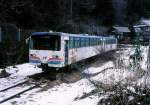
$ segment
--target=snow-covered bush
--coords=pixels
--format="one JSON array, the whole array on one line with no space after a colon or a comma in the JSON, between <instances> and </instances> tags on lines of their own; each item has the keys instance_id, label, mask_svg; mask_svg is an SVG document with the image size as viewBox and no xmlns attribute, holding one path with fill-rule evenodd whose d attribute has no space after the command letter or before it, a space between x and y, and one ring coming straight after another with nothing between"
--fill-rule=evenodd
<instances>
[{"instance_id":1,"label":"snow-covered bush","mask_svg":"<svg viewBox=\"0 0 150 105\"><path fill-rule=\"evenodd\" d=\"M132 70L137 70L141 69L141 65L139 64L143 61L142 50L142 49L140 45L137 45L133 54L132 55L131 54L129 58L130 64L131 71Z\"/></svg>"}]
</instances>

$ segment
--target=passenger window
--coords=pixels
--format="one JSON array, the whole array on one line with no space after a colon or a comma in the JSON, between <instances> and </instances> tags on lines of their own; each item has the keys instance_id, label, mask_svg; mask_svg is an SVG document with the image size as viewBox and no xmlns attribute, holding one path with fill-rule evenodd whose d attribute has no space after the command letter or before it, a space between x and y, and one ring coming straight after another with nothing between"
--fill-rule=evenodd
<instances>
[{"instance_id":1,"label":"passenger window","mask_svg":"<svg viewBox=\"0 0 150 105\"><path fill-rule=\"evenodd\" d=\"M78 48L78 40L75 39L75 48Z\"/></svg>"},{"instance_id":2,"label":"passenger window","mask_svg":"<svg viewBox=\"0 0 150 105\"><path fill-rule=\"evenodd\" d=\"M69 43L69 48L73 48L73 42L74 44L73 39L74 38L70 38Z\"/></svg>"},{"instance_id":3,"label":"passenger window","mask_svg":"<svg viewBox=\"0 0 150 105\"><path fill-rule=\"evenodd\" d=\"M86 41L86 46L89 46L89 38L87 38Z\"/></svg>"},{"instance_id":4,"label":"passenger window","mask_svg":"<svg viewBox=\"0 0 150 105\"><path fill-rule=\"evenodd\" d=\"M91 47L91 38L89 38L89 44Z\"/></svg>"},{"instance_id":5,"label":"passenger window","mask_svg":"<svg viewBox=\"0 0 150 105\"><path fill-rule=\"evenodd\" d=\"M98 44L98 39L97 37L96 44L97 46Z\"/></svg>"},{"instance_id":6,"label":"passenger window","mask_svg":"<svg viewBox=\"0 0 150 105\"><path fill-rule=\"evenodd\" d=\"M75 48L75 39L73 37L73 48Z\"/></svg>"},{"instance_id":7,"label":"passenger window","mask_svg":"<svg viewBox=\"0 0 150 105\"><path fill-rule=\"evenodd\" d=\"M77 48L81 47L80 46L80 40L81 39L77 38Z\"/></svg>"},{"instance_id":8,"label":"passenger window","mask_svg":"<svg viewBox=\"0 0 150 105\"><path fill-rule=\"evenodd\" d=\"M94 38L94 47L96 44L96 38Z\"/></svg>"},{"instance_id":9,"label":"passenger window","mask_svg":"<svg viewBox=\"0 0 150 105\"><path fill-rule=\"evenodd\" d=\"M82 43L82 47L84 47L84 38L82 38L81 43Z\"/></svg>"},{"instance_id":10,"label":"passenger window","mask_svg":"<svg viewBox=\"0 0 150 105\"><path fill-rule=\"evenodd\" d=\"M79 41L79 47L81 47L81 42L80 37L78 41Z\"/></svg>"}]
</instances>

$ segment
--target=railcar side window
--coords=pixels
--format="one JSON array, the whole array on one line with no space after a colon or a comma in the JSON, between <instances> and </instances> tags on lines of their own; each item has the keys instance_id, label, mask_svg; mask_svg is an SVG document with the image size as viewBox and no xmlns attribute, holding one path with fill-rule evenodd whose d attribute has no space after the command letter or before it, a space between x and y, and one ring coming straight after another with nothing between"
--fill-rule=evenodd
<instances>
[{"instance_id":1,"label":"railcar side window","mask_svg":"<svg viewBox=\"0 0 150 105\"><path fill-rule=\"evenodd\" d=\"M80 41L78 37L77 44L78 49L80 46Z\"/></svg>"},{"instance_id":2,"label":"railcar side window","mask_svg":"<svg viewBox=\"0 0 150 105\"><path fill-rule=\"evenodd\" d=\"M75 38L73 38L73 47L74 49L76 45Z\"/></svg>"},{"instance_id":3,"label":"railcar side window","mask_svg":"<svg viewBox=\"0 0 150 105\"><path fill-rule=\"evenodd\" d=\"M98 45L98 38L96 38L96 45Z\"/></svg>"},{"instance_id":4,"label":"railcar side window","mask_svg":"<svg viewBox=\"0 0 150 105\"><path fill-rule=\"evenodd\" d=\"M90 41L90 46L92 46L92 42L91 37L89 41Z\"/></svg>"},{"instance_id":5,"label":"railcar side window","mask_svg":"<svg viewBox=\"0 0 150 105\"><path fill-rule=\"evenodd\" d=\"M101 44L101 40L100 38L98 42L99 44L100 46Z\"/></svg>"},{"instance_id":6,"label":"railcar side window","mask_svg":"<svg viewBox=\"0 0 150 105\"><path fill-rule=\"evenodd\" d=\"M84 47L86 47L86 38L83 38Z\"/></svg>"},{"instance_id":7,"label":"railcar side window","mask_svg":"<svg viewBox=\"0 0 150 105\"><path fill-rule=\"evenodd\" d=\"M86 46L89 46L89 38L86 38Z\"/></svg>"},{"instance_id":8,"label":"railcar side window","mask_svg":"<svg viewBox=\"0 0 150 105\"><path fill-rule=\"evenodd\" d=\"M94 46L94 42L95 44L94 39L94 38L92 38L92 46Z\"/></svg>"},{"instance_id":9,"label":"railcar side window","mask_svg":"<svg viewBox=\"0 0 150 105\"><path fill-rule=\"evenodd\" d=\"M40 50L50 50L59 51L61 47L60 44L60 36L52 35L39 35L35 36L32 36L31 38L33 43L33 47L32 45L31 49Z\"/></svg>"},{"instance_id":10,"label":"railcar side window","mask_svg":"<svg viewBox=\"0 0 150 105\"><path fill-rule=\"evenodd\" d=\"M75 42L75 46L73 47L77 48L78 46L78 40L75 39L74 42Z\"/></svg>"},{"instance_id":11,"label":"railcar side window","mask_svg":"<svg viewBox=\"0 0 150 105\"><path fill-rule=\"evenodd\" d=\"M96 38L94 38L94 45L96 45Z\"/></svg>"},{"instance_id":12,"label":"railcar side window","mask_svg":"<svg viewBox=\"0 0 150 105\"><path fill-rule=\"evenodd\" d=\"M74 44L73 38L70 37L69 44L69 48L73 48Z\"/></svg>"},{"instance_id":13,"label":"railcar side window","mask_svg":"<svg viewBox=\"0 0 150 105\"><path fill-rule=\"evenodd\" d=\"M81 47L84 47L84 40L85 39L81 38Z\"/></svg>"}]
</instances>

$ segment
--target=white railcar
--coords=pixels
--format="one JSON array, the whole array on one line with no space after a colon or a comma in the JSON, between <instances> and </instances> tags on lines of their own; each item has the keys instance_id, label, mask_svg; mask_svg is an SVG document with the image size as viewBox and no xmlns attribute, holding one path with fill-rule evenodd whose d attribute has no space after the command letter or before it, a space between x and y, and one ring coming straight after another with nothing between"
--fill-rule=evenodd
<instances>
[{"instance_id":1,"label":"white railcar","mask_svg":"<svg viewBox=\"0 0 150 105\"><path fill-rule=\"evenodd\" d=\"M59 32L35 32L31 34L30 39L29 59L29 62L36 65L47 65L48 67L61 68L72 64L87 58L100 54L100 53L116 49L117 47L117 39L112 37L93 36L86 35L82 34L71 34Z\"/></svg>"}]
</instances>

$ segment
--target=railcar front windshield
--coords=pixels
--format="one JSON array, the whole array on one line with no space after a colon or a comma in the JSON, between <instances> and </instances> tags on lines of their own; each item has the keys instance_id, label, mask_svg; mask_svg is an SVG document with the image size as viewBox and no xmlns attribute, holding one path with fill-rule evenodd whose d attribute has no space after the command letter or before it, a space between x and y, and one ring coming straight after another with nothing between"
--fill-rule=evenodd
<instances>
[{"instance_id":1,"label":"railcar front windshield","mask_svg":"<svg viewBox=\"0 0 150 105\"><path fill-rule=\"evenodd\" d=\"M61 47L60 46L60 36L54 35L33 35L35 36L31 36L31 39L30 48L36 50L48 50L59 51Z\"/></svg>"}]
</instances>

